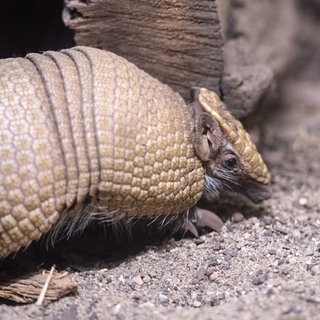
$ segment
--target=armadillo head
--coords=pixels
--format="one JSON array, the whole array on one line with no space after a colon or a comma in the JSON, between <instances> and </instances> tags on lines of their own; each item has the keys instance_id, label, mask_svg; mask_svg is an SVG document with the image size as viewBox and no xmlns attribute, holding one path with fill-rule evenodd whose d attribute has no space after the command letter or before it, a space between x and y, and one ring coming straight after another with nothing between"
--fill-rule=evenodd
<instances>
[{"instance_id":1,"label":"armadillo head","mask_svg":"<svg viewBox=\"0 0 320 320\"><path fill-rule=\"evenodd\" d=\"M197 88L192 91L193 99L192 105L194 109L195 113L194 146L197 156L203 161L206 177L206 188L207 192L220 191L227 189L242 193L256 203L271 197L270 178L267 168L249 135L238 120L233 117L226 107L215 93L203 88L199 89Z\"/></svg>"}]
</instances>

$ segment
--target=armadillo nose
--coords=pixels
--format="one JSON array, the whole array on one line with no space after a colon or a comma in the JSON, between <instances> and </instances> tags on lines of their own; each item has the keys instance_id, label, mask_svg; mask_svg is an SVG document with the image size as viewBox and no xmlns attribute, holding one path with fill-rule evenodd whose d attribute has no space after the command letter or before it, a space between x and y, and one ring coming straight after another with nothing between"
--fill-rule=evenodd
<instances>
[{"instance_id":1,"label":"armadillo nose","mask_svg":"<svg viewBox=\"0 0 320 320\"><path fill-rule=\"evenodd\" d=\"M245 185L244 186L243 192L252 202L257 203L259 203L270 198L272 195L271 183L266 184L262 184L256 181L250 180L243 184Z\"/></svg>"},{"instance_id":2,"label":"armadillo nose","mask_svg":"<svg viewBox=\"0 0 320 320\"><path fill-rule=\"evenodd\" d=\"M270 198L271 198L272 194L272 190L270 182L269 184L263 186L263 191L261 193L261 201L266 200Z\"/></svg>"},{"instance_id":3,"label":"armadillo nose","mask_svg":"<svg viewBox=\"0 0 320 320\"><path fill-rule=\"evenodd\" d=\"M251 197L249 196L254 203L259 203L272 197L272 190L270 182L269 184L264 185L260 185L251 196Z\"/></svg>"}]
</instances>

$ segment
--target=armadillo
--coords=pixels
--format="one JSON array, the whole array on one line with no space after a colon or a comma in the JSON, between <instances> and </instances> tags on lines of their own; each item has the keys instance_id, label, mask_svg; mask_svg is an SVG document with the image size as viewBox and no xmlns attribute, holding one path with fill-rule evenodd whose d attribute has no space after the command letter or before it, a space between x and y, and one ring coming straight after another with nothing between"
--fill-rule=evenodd
<instances>
[{"instance_id":1,"label":"armadillo","mask_svg":"<svg viewBox=\"0 0 320 320\"><path fill-rule=\"evenodd\" d=\"M58 52L32 53L23 58L11 58L0 60L0 257L5 257L56 228L66 220L71 221L69 228L75 230L76 221L83 225L98 215L114 221L135 217L178 217L195 208L202 197L210 199L216 198L225 188L245 194L256 203L270 197L270 175L258 151L240 122L234 118L216 94L204 88L193 89L193 101L187 104L178 93L126 60L112 53L90 47L76 47Z\"/></svg>"}]
</instances>

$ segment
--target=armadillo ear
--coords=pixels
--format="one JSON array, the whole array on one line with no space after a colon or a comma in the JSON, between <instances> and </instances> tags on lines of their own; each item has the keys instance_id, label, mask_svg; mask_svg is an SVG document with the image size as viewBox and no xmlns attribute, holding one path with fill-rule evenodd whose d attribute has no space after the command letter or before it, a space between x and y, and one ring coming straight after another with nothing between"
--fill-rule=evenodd
<instances>
[{"instance_id":1,"label":"armadillo ear","mask_svg":"<svg viewBox=\"0 0 320 320\"><path fill-rule=\"evenodd\" d=\"M194 133L194 148L196 153L200 160L207 161L215 156L222 143L222 133L220 127L218 123L212 116L207 113L201 113L196 116L195 126Z\"/></svg>"}]
</instances>

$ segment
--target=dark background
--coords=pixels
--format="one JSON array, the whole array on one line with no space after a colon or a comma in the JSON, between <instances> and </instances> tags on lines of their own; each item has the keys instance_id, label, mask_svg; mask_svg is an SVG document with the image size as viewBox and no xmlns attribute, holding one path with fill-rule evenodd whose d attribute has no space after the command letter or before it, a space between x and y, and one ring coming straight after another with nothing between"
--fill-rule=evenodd
<instances>
[{"instance_id":1,"label":"dark background","mask_svg":"<svg viewBox=\"0 0 320 320\"><path fill-rule=\"evenodd\" d=\"M62 21L62 16L63 0L30 0L26 1L20 0L0 0L0 58L5 58L9 57L22 56L29 52L34 52L52 49L56 50L68 47L74 45L73 36L73 32L66 28Z\"/></svg>"}]
</instances>

